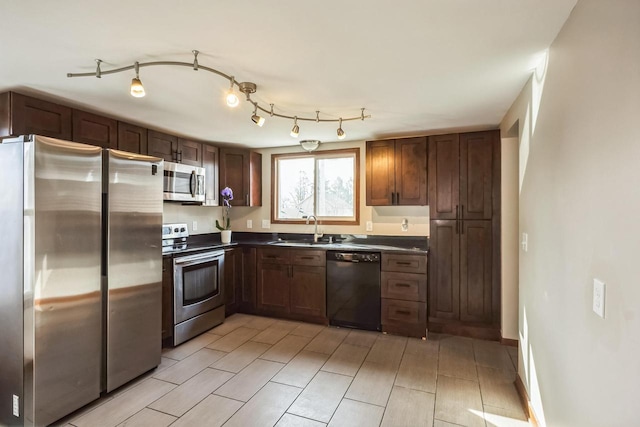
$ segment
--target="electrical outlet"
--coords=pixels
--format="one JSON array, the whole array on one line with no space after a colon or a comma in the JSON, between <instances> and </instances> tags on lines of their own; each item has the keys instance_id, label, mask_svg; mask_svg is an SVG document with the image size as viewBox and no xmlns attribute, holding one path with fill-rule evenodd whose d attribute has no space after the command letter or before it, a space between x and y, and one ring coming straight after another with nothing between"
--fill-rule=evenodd
<instances>
[{"instance_id":1,"label":"electrical outlet","mask_svg":"<svg viewBox=\"0 0 640 427\"><path fill-rule=\"evenodd\" d=\"M246 223L246 228L248 229L252 229L252 220L247 220Z\"/></svg>"},{"instance_id":2,"label":"electrical outlet","mask_svg":"<svg viewBox=\"0 0 640 427\"><path fill-rule=\"evenodd\" d=\"M19 411L19 398L17 395L13 395L13 414L15 417L19 417L20 416Z\"/></svg>"},{"instance_id":3,"label":"electrical outlet","mask_svg":"<svg viewBox=\"0 0 640 427\"><path fill-rule=\"evenodd\" d=\"M195 221L192 221L192 231L197 231L198 227L198 225L197 221L193 220Z\"/></svg>"},{"instance_id":4,"label":"electrical outlet","mask_svg":"<svg viewBox=\"0 0 640 427\"><path fill-rule=\"evenodd\" d=\"M366 221L366 231L373 231L373 225L372 221Z\"/></svg>"},{"instance_id":5,"label":"electrical outlet","mask_svg":"<svg viewBox=\"0 0 640 427\"><path fill-rule=\"evenodd\" d=\"M408 231L409 224L408 219L404 218L401 224L401 230L404 232Z\"/></svg>"},{"instance_id":6,"label":"electrical outlet","mask_svg":"<svg viewBox=\"0 0 640 427\"><path fill-rule=\"evenodd\" d=\"M603 318L605 317L605 296L606 288L605 283L595 278L594 277L593 284L593 311L599 316Z\"/></svg>"},{"instance_id":7,"label":"electrical outlet","mask_svg":"<svg viewBox=\"0 0 640 427\"><path fill-rule=\"evenodd\" d=\"M523 232L522 235L522 241L521 243L523 251L526 252L528 251L528 234Z\"/></svg>"},{"instance_id":8,"label":"electrical outlet","mask_svg":"<svg viewBox=\"0 0 640 427\"><path fill-rule=\"evenodd\" d=\"M268 229L270 228L270 224L269 220L265 219L263 219L262 222L262 229Z\"/></svg>"}]
</instances>

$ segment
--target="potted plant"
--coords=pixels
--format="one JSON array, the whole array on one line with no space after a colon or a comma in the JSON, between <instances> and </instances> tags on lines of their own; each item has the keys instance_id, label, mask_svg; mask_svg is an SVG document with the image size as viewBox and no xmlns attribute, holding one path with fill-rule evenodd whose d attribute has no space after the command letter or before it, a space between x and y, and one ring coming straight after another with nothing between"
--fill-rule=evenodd
<instances>
[{"instance_id":1,"label":"potted plant","mask_svg":"<svg viewBox=\"0 0 640 427\"><path fill-rule=\"evenodd\" d=\"M223 244L227 244L231 242L230 212L231 206L230 201L233 200L233 192L231 188L225 187L221 192L223 204L222 225L216 219L216 228L221 231L221 240Z\"/></svg>"}]
</instances>

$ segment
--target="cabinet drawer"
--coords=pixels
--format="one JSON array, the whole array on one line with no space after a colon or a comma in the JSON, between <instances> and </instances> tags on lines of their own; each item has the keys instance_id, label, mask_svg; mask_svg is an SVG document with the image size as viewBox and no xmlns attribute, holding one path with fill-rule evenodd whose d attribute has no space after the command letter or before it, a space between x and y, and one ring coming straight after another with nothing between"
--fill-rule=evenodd
<instances>
[{"instance_id":1,"label":"cabinet drawer","mask_svg":"<svg viewBox=\"0 0 640 427\"><path fill-rule=\"evenodd\" d=\"M381 296L384 298L389 298L410 301L415 301L426 302L427 282L427 276L422 274L403 273L393 272L381 272Z\"/></svg>"},{"instance_id":2,"label":"cabinet drawer","mask_svg":"<svg viewBox=\"0 0 640 427\"><path fill-rule=\"evenodd\" d=\"M314 266L326 266L326 255L325 251L319 250L296 250L293 254L293 265Z\"/></svg>"},{"instance_id":3,"label":"cabinet drawer","mask_svg":"<svg viewBox=\"0 0 640 427\"><path fill-rule=\"evenodd\" d=\"M389 271L410 273L425 274L427 273L427 259L426 255L416 255L394 254L390 254L382 253L382 271Z\"/></svg>"},{"instance_id":4,"label":"cabinet drawer","mask_svg":"<svg viewBox=\"0 0 640 427\"><path fill-rule=\"evenodd\" d=\"M259 248L258 251L258 262L264 263L275 264L290 264L291 259L290 255L290 251L286 249L274 248Z\"/></svg>"},{"instance_id":5,"label":"cabinet drawer","mask_svg":"<svg viewBox=\"0 0 640 427\"><path fill-rule=\"evenodd\" d=\"M382 311L381 316L381 323L384 325L402 326L421 325L426 325L426 303L422 302L404 301L392 299L382 298L381 303L381 307Z\"/></svg>"}]
</instances>

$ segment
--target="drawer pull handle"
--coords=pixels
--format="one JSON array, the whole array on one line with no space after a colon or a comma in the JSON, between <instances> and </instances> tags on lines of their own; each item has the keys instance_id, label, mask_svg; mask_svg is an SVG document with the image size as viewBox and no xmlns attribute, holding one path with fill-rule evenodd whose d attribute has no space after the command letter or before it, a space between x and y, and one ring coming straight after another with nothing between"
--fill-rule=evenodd
<instances>
[{"instance_id":1,"label":"drawer pull handle","mask_svg":"<svg viewBox=\"0 0 640 427\"><path fill-rule=\"evenodd\" d=\"M397 266L398 265L402 265L409 266L411 265L411 262L396 261Z\"/></svg>"},{"instance_id":2,"label":"drawer pull handle","mask_svg":"<svg viewBox=\"0 0 640 427\"><path fill-rule=\"evenodd\" d=\"M312 256L301 256L300 259L312 260L316 258Z\"/></svg>"},{"instance_id":3,"label":"drawer pull handle","mask_svg":"<svg viewBox=\"0 0 640 427\"><path fill-rule=\"evenodd\" d=\"M410 311L406 310L396 310L396 313L405 315L409 315L411 314Z\"/></svg>"},{"instance_id":4,"label":"drawer pull handle","mask_svg":"<svg viewBox=\"0 0 640 427\"><path fill-rule=\"evenodd\" d=\"M401 287L407 287L407 288L411 286L410 284L404 283L397 283L396 286Z\"/></svg>"},{"instance_id":5,"label":"drawer pull handle","mask_svg":"<svg viewBox=\"0 0 640 427\"><path fill-rule=\"evenodd\" d=\"M278 259L279 257L280 256L272 255L266 255L263 257L271 259Z\"/></svg>"}]
</instances>

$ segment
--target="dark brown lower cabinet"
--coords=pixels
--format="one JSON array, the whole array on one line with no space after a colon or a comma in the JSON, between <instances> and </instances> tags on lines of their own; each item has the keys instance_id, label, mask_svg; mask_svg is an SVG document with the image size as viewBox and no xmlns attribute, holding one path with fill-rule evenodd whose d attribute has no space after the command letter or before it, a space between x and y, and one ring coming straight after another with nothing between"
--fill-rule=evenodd
<instances>
[{"instance_id":1,"label":"dark brown lower cabinet","mask_svg":"<svg viewBox=\"0 0 640 427\"><path fill-rule=\"evenodd\" d=\"M224 287L225 313L227 317L237 312L241 303L242 285L242 271L243 267L242 250L241 248L234 248L225 250L224 265Z\"/></svg>"},{"instance_id":2,"label":"dark brown lower cabinet","mask_svg":"<svg viewBox=\"0 0 640 427\"><path fill-rule=\"evenodd\" d=\"M381 322L383 332L389 332L395 334L418 337L426 337L427 323L426 319L427 305L427 255L412 255L393 253L383 253L381 269Z\"/></svg>"},{"instance_id":3,"label":"dark brown lower cabinet","mask_svg":"<svg viewBox=\"0 0 640 427\"><path fill-rule=\"evenodd\" d=\"M254 247L242 247L242 288L240 306L240 311L247 313L253 313L256 309L256 275L257 249Z\"/></svg>"},{"instance_id":4,"label":"dark brown lower cabinet","mask_svg":"<svg viewBox=\"0 0 640 427\"><path fill-rule=\"evenodd\" d=\"M493 247L492 224L491 220L432 220L430 227L430 261L429 298L429 329L439 332L444 331L455 333L472 334L472 329L464 330L466 326L473 328L490 328L499 331L499 324L494 321L496 317L494 296L492 267ZM486 332L483 337L493 337L491 332Z\"/></svg>"},{"instance_id":5,"label":"dark brown lower cabinet","mask_svg":"<svg viewBox=\"0 0 640 427\"><path fill-rule=\"evenodd\" d=\"M257 290L258 292L257 299L257 309L263 311L270 312L276 314L285 314L289 313L289 277L290 265L263 263L258 262Z\"/></svg>"},{"instance_id":6,"label":"dark brown lower cabinet","mask_svg":"<svg viewBox=\"0 0 640 427\"><path fill-rule=\"evenodd\" d=\"M326 314L326 271L325 267L320 267L293 265L292 270L290 288L290 313L316 317L324 317Z\"/></svg>"},{"instance_id":7,"label":"dark brown lower cabinet","mask_svg":"<svg viewBox=\"0 0 640 427\"><path fill-rule=\"evenodd\" d=\"M295 250L284 248L258 248L257 253L256 307L258 313L316 322L326 322L326 261L324 251L312 250Z\"/></svg>"},{"instance_id":8,"label":"dark brown lower cabinet","mask_svg":"<svg viewBox=\"0 0 640 427\"><path fill-rule=\"evenodd\" d=\"M173 335L173 317L174 313L173 300L173 257L163 257L162 272L162 334L163 346L171 346L171 343Z\"/></svg>"}]
</instances>

